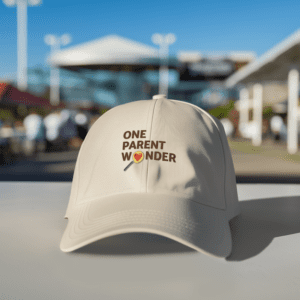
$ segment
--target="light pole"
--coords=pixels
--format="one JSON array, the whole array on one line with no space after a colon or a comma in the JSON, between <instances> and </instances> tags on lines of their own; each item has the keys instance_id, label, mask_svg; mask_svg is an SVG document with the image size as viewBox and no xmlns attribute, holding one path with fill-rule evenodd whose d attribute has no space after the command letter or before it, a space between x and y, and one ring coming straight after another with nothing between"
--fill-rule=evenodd
<instances>
[{"instance_id":1,"label":"light pole","mask_svg":"<svg viewBox=\"0 0 300 300\"><path fill-rule=\"evenodd\" d=\"M159 72L159 94L163 94L166 95L166 99L168 96L168 61L169 49L169 45L173 44L176 40L176 36L174 34L170 33L166 35L164 35L156 33L152 35L152 42L160 46L159 53L161 62Z\"/></svg>"},{"instance_id":2,"label":"light pole","mask_svg":"<svg viewBox=\"0 0 300 300\"><path fill-rule=\"evenodd\" d=\"M27 6L36 6L41 4L43 0L3 0L4 4L9 7L17 6L17 66L17 86L19 90L25 91L27 88Z\"/></svg>"},{"instance_id":3,"label":"light pole","mask_svg":"<svg viewBox=\"0 0 300 300\"><path fill-rule=\"evenodd\" d=\"M289 72L288 77L288 97L287 130L287 150L289 154L295 154L298 150L298 108L299 86L299 72L296 68L292 68Z\"/></svg>"},{"instance_id":4,"label":"light pole","mask_svg":"<svg viewBox=\"0 0 300 300\"><path fill-rule=\"evenodd\" d=\"M50 103L53 105L58 105L60 101L60 95L59 90L60 86L59 79L59 69L51 64L50 67ZM60 37L58 37L54 35L49 34L44 37L44 39L45 43L51 47L50 56L51 57L52 57L54 53L60 50L60 45L66 45L70 43L71 39L70 35L66 34L65 34Z\"/></svg>"}]
</instances>

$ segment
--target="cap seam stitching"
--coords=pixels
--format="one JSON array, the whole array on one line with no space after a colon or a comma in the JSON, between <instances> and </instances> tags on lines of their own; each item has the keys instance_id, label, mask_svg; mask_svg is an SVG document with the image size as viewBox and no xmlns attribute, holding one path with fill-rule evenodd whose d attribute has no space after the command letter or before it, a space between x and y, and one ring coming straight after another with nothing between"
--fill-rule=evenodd
<instances>
[{"instance_id":1,"label":"cap seam stitching","mask_svg":"<svg viewBox=\"0 0 300 300\"><path fill-rule=\"evenodd\" d=\"M207 112L203 109L197 106L190 103L183 102L183 101L176 100L172 100L170 101L182 102L185 104L195 107L198 109L200 109L210 120L214 123L217 130L222 147L223 153L222 158L223 156L224 172L224 193L225 205L225 209L221 209L227 211L228 207L226 195L225 189L226 187L226 174L227 172L225 154L224 147L220 132L220 131L216 122L212 116Z\"/></svg>"},{"instance_id":2,"label":"cap seam stitching","mask_svg":"<svg viewBox=\"0 0 300 300\"><path fill-rule=\"evenodd\" d=\"M82 150L81 152L82 147L81 147L79 152L78 157L77 159L79 163L78 166L78 187L81 185L80 184L80 164L81 160L80 159L81 154ZM78 188L77 187L77 191L75 201L75 205L77 204L78 196L78 192L79 188Z\"/></svg>"},{"instance_id":3,"label":"cap seam stitching","mask_svg":"<svg viewBox=\"0 0 300 300\"><path fill-rule=\"evenodd\" d=\"M202 206L202 205L209 208L214 209L216 209L222 211L226 211L226 209L218 208L212 206L207 204L200 203L195 200L185 197L181 197L180 195L178 196L174 196L177 198L181 198L187 200L185 201L190 201ZM81 207L79 206L87 205L95 201L98 201L102 199L100 198L107 198L107 196L103 196L105 197L96 198L89 200L85 202L77 203L79 204L75 205L74 209L76 209L76 207ZM161 193L157 194L153 193L156 195L166 195L168 194ZM119 194L114 194L109 196L109 197L111 196L123 194L121 193L117 193ZM144 194L150 194L146 192L145 192ZM125 193L127 194L131 194L132 196L132 193ZM141 194L139 193L138 193L136 194Z\"/></svg>"},{"instance_id":4,"label":"cap seam stitching","mask_svg":"<svg viewBox=\"0 0 300 300\"><path fill-rule=\"evenodd\" d=\"M155 103L154 101L152 112L151 124L150 128L150 132L149 139L152 140L152 133L153 123L155 107L158 100L159 99L154 99ZM148 184L149 166L150 162L148 159L147 163L146 176L146 187L145 192L148 193Z\"/></svg>"},{"instance_id":5,"label":"cap seam stitching","mask_svg":"<svg viewBox=\"0 0 300 300\"><path fill-rule=\"evenodd\" d=\"M221 144L222 148L223 156L222 154L224 166L224 177L223 181L224 185L224 191L225 207L226 212L228 208L228 207L226 195L226 180L227 168L225 154L225 150L222 139L220 131L218 126L214 119L213 119L211 115L206 112L205 112L208 116L214 123L217 129L217 130Z\"/></svg>"},{"instance_id":6,"label":"cap seam stitching","mask_svg":"<svg viewBox=\"0 0 300 300\"><path fill-rule=\"evenodd\" d=\"M76 207L77 205L78 196L78 192L80 184L80 162L81 160L79 159L81 154L81 147L80 149L77 157L78 167L78 183L75 198L73 201L70 198L69 201L65 215L65 218L67 218L68 211L72 211L72 207ZM75 177L76 164L74 170L73 175L72 184L73 186L74 175ZM72 205L70 202L71 200L73 203ZM72 187L71 188L72 190Z\"/></svg>"}]
</instances>

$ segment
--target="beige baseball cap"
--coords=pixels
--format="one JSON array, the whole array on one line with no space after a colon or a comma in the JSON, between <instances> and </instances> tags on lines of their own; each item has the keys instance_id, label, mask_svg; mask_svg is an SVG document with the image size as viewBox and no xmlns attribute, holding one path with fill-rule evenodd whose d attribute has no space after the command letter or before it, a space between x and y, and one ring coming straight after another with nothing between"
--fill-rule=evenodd
<instances>
[{"instance_id":1,"label":"beige baseball cap","mask_svg":"<svg viewBox=\"0 0 300 300\"><path fill-rule=\"evenodd\" d=\"M68 207L65 217L69 220L60 245L62 251L69 252L106 237L132 232L141 232L157 234L170 238L203 253L219 257L228 257L232 249L232 240L228 221L240 213L233 162L225 133L221 122L197 106L181 101L166 99L164 95L155 95L152 100L143 100L124 104L109 110L96 121L88 133L81 147L76 164Z\"/></svg>"}]
</instances>

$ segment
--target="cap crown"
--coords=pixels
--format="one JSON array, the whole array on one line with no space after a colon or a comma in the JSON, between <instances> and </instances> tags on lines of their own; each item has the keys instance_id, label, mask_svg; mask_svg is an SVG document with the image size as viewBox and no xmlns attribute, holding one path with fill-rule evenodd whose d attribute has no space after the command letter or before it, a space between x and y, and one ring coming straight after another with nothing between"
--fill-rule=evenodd
<instances>
[{"instance_id":1,"label":"cap crown","mask_svg":"<svg viewBox=\"0 0 300 300\"><path fill-rule=\"evenodd\" d=\"M220 122L198 107L181 101L162 99L137 101L118 106L107 112L96 121L90 130L83 143L77 160L67 214L76 205L116 194L129 193L146 193L170 195L179 196L198 203L219 209L233 211L233 216L237 207L237 196L235 176L231 155L224 130ZM138 151L143 151L143 159L138 163L134 163L124 172L125 167L133 160L133 154Z\"/></svg>"}]
</instances>

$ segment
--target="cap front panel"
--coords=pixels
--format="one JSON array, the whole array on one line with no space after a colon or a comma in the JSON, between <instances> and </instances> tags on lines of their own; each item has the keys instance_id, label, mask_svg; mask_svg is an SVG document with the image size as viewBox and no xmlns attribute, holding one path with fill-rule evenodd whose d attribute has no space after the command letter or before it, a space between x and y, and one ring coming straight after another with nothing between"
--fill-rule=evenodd
<instances>
[{"instance_id":1,"label":"cap front panel","mask_svg":"<svg viewBox=\"0 0 300 300\"><path fill-rule=\"evenodd\" d=\"M238 198L236 183L236 178L234 166L230 149L225 132L221 122L217 119L213 117L214 118L219 130L221 134L221 138L223 146L224 151L225 163L225 171L226 169L225 178L225 195L228 214L229 219L235 216L240 213L240 209L239 205Z\"/></svg>"},{"instance_id":2,"label":"cap front panel","mask_svg":"<svg viewBox=\"0 0 300 300\"><path fill-rule=\"evenodd\" d=\"M148 170L147 191L151 193L165 193L176 196L185 196L192 200L202 204L221 209L225 209L226 205L224 195L224 177L225 173L224 158L221 141L218 130L210 118L200 109L191 105L178 101L173 101L161 99L157 101L154 112L151 133L151 140L158 142L157 148L153 147L147 151L151 153L151 155L146 152L145 156L148 161Z\"/></svg>"},{"instance_id":3,"label":"cap front panel","mask_svg":"<svg viewBox=\"0 0 300 300\"><path fill-rule=\"evenodd\" d=\"M120 193L137 192L142 192L145 188L146 173L147 167L141 153L143 151L142 146L143 142L148 138L149 132L148 128L153 112L153 101L137 101L118 106L112 109L99 118L90 130L82 146L81 152L81 157L79 169L80 173L79 180L80 188L77 199L77 203L85 202L103 197Z\"/></svg>"}]
</instances>

